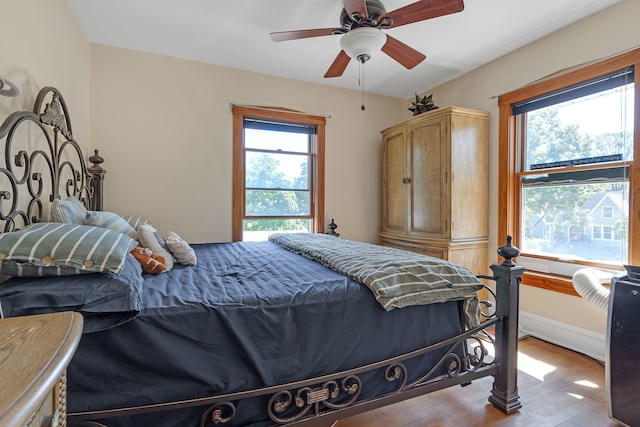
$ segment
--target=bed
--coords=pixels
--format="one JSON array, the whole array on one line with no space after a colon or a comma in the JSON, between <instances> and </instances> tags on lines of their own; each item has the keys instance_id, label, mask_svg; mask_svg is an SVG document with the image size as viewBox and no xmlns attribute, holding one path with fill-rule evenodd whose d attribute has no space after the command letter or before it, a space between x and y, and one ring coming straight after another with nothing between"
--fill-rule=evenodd
<instances>
[{"instance_id":1,"label":"bed","mask_svg":"<svg viewBox=\"0 0 640 427\"><path fill-rule=\"evenodd\" d=\"M102 209L104 171L98 150L89 159L90 167L73 135L67 107L59 90L47 86L37 96L33 111L13 112L0 128L0 137L5 144L4 159L0 167L0 272L7 277L0 285L0 301L5 317L71 310L82 313L84 321L83 337L67 372L68 425L103 426L203 426L330 425L338 419L447 387L466 385L481 377L494 376L493 389L487 392L490 403L508 414L521 408L517 386L518 287L524 270L512 262L519 252L509 241L498 251L505 261L491 266L493 276L476 276L460 266L420 255L325 235L276 234L264 242L228 242L190 245L176 236L159 236L150 219L120 215ZM154 239L173 266L162 274L151 274L130 252L145 240ZM77 245L97 233L90 254L77 260L60 256L65 244L46 245L59 232L77 253ZM488 301L477 301L479 289L487 289ZM17 256L23 246L28 246L29 261ZM32 255L41 248L53 256ZM494 283L487 287L478 279ZM99 252L108 242L109 251Z\"/></svg>"}]
</instances>

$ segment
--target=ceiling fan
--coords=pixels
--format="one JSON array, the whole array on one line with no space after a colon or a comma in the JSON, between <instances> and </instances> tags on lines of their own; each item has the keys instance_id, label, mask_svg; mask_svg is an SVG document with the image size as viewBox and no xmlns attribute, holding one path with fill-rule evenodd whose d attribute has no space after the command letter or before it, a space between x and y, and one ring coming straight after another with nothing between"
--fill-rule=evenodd
<instances>
[{"instance_id":1,"label":"ceiling fan","mask_svg":"<svg viewBox=\"0 0 640 427\"><path fill-rule=\"evenodd\" d=\"M464 7L463 0L421 0L387 13L382 1L376 0L341 0L344 6L340 16L341 27L274 32L270 34L272 40L276 42L329 35L342 35L340 43L342 49L323 77L328 78L341 76L352 58L364 64L376 50L381 50L406 68L411 69L423 61L426 56L400 41L381 31L462 11Z\"/></svg>"}]
</instances>

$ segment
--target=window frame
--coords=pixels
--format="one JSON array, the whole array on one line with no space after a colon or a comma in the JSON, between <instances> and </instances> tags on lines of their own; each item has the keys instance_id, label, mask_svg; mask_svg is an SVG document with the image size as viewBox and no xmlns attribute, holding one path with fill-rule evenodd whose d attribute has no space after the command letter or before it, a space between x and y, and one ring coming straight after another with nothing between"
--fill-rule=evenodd
<instances>
[{"instance_id":1,"label":"window frame","mask_svg":"<svg viewBox=\"0 0 640 427\"><path fill-rule=\"evenodd\" d=\"M517 117L512 112L512 105L533 98L584 82L632 66L634 67L634 126L633 133L634 159L629 166L629 196L630 201L629 212L638 212L640 208L640 170L640 47L626 52L601 60L566 69L521 88L500 96L498 100L499 112L498 160L499 164L498 201L498 242L505 242L507 235L511 235L516 246L521 239L522 232L520 226L522 184L518 178L518 152ZM527 271L523 277L522 283L528 285L562 293L578 296L571 282L571 277L532 271ZM633 239L634 234L640 232L640 216L629 214L629 233L628 264L640 265L640 239ZM609 268L611 266L574 261L579 265ZM549 257L550 262L556 260Z\"/></svg>"},{"instance_id":2,"label":"window frame","mask_svg":"<svg viewBox=\"0 0 640 427\"><path fill-rule=\"evenodd\" d=\"M310 157L310 189L311 193L310 208L313 234L323 232L324 228L324 195L325 143L325 131L326 119L321 116L317 116L277 107L254 107L233 105L232 109L233 117L233 189L232 218L232 241L243 241L243 221L245 217L245 195L246 189L245 166L244 129L244 117L262 120L269 120L315 126L316 130L315 138L311 138Z\"/></svg>"}]
</instances>

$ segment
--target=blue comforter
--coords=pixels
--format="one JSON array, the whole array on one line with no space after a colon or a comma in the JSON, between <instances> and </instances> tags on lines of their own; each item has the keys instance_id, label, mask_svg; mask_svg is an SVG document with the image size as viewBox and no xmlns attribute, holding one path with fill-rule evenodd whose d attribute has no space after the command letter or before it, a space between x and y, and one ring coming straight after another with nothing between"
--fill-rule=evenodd
<instances>
[{"instance_id":1,"label":"blue comforter","mask_svg":"<svg viewBox=\"0 0 640 427\"><path fill-rule=\"evenodd\" d=\"M68 409L69 413L165 402L244 390L283 383L352 368L413 350L459 333L463 329L462 309L456 301L385 311L367 287L302 256L290 252L271 242L192 245L198 258L197 267L177 265L171 272L155 276L144 275L139 314L127 322L116 327L84 335L68 371ZM193 426L203 408L174 411L169 415L153 415L116 421L110 424L120 426ZM261 402L239 404L234 425L259 425L264 418L259 412ZM380 378L370 377L363 388L363 399L389 390L389 385ZM416 367L429 361L416 361Z\"/></svg>"}]
</instances>

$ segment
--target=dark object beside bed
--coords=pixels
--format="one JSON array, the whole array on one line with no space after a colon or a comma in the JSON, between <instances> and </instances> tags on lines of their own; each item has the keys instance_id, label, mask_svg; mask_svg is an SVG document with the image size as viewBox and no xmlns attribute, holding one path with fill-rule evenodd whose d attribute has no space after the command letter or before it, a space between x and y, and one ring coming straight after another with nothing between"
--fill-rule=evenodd
<instances>
[{"instance_id":1,"label":"dark object beside bed","mask_svg":"<svg viewBox=\"0 0 640 427\"><path fill-rule=\"evenodd\" d=\"M85 317L86 329L77 352L68 370L68 424L121 426L257 425L300 423L307 425L329 425L336 419L449 386L468 383L477 378L493 374L495 380L489 401L507 414L519 409L516 377L518 287L523 269L508 261L492 266L496 282L497 305L485 309L485 323L473 329L465 326L463 300L411 306L385 311L365 286L311 260L288 251L271 242L192 245L198 257L198 266L175 266L172 271L155 276L140 273L139 266L129 260L120 275L97 273L66 277L14 278L0 285L0 297L6 315L22 315L61 310L80 311ZM101 209L102 158L94 157L94 168L86 168L79 148L73 139L64 100L54 88L46 88L39 94L33 113L20 112L10 116L0 130L0 138L9 138L24 120L36 123L53 149L50 193L29 191L18 194L16 159L21 159L25 176L37 177L30 153L43 148L30 146L5 159L4 175L11 182L0 199L5 205L9 199L27 205L2 218L7 232L44 218L50 198L76 196L93 209ZM47 124L41 122L44 98L53 95L61 107L59 120ZM72 150L73 156L58 156L61 147ZM487 347L495 346L495 358L485 355ZM489 326L494 332L482 332Z\"/></svg>"}]
</instances>

